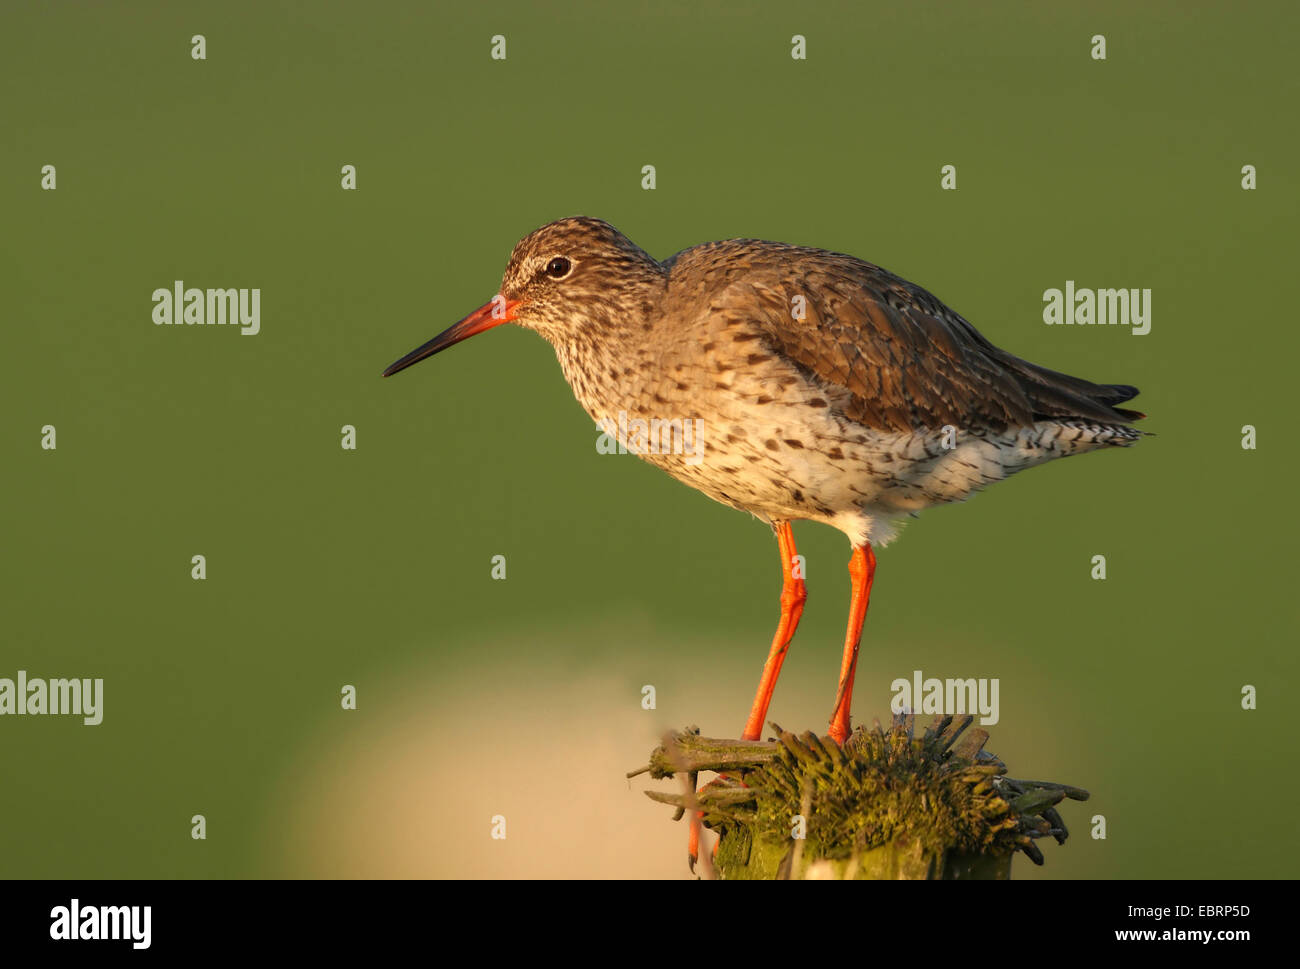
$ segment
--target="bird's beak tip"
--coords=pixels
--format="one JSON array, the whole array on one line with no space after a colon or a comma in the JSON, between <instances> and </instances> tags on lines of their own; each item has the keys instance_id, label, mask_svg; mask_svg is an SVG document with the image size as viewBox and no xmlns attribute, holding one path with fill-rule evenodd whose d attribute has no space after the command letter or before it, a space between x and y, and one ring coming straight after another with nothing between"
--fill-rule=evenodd
<instances>
[{"instance_id":1,"label":"bird's beak tip","mask_svg":"<svg viewBox=\"0 0 1300 969\"><path fill-rule=\"evenodd\" d=\"M392 364L383 372L382 377L388 377L471 336L515 319L515 312L520 304L516 301L509 301L499 296L423 345Z\"/></svg>"}]
</instances>

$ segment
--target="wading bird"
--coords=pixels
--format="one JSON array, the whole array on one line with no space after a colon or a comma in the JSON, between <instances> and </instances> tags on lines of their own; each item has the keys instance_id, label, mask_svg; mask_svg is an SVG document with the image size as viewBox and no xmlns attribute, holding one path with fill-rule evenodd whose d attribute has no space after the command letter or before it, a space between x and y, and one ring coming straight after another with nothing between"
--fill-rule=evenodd
<instances>
[{"instance_id":1,"label":"wading bird","mask_svg":"<svg viewBox=\"0 0 1300 969\"><path fill-rule=\"evenodd\" d=\"M769 522L776 534L783 573L780 620L742 738L759 739L780 670L806 601L805 582L794 573L793 520L824 522L846 533L852 547L850 614L829 733L841 745L850 733L850 705L860 639L876 564L872 547L891 541L901 520L929 506L962 500L986 485L1046 461L1112 446L1130 446L1142 435L1130 423L1144 415L1117 406L1139 393L1133 386L1095 383L1034 365L996 347L927 291L859 258L817 249L746 239L702 244L658 262L605 221L577 216L542 226L515 245L496 298L388 367L386 377L486 329L511 321L537 332L554 346L564 376L584 409L605 427L620 413L641 421L701 421L696 460L673 448L643 449L642 457L710 497Z\"/></svg>"}]
</instances>

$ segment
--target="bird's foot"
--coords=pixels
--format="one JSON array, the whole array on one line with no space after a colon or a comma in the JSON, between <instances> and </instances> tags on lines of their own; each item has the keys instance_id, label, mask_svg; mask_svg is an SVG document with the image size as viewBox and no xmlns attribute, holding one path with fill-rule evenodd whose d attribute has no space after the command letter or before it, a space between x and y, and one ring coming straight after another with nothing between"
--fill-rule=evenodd
<instances>
[{"instance_id":1,"label":"bird's foot","mask_svg":"<svg viewBox=\"0 0 1300 969\"><path fill-rule=\"evenodd\" d=\"M688 815L689 826L688 839L688 864L691 872L696 874L696 866L700 860L700 853L699 848L702 835L702 826L701 813L697 810L689 810ZM716 859L719 843L715 841L710 851L707 866L702 866L700 874L706 878L716 877L716 868L713 863ZM700 787L698 791L703 791L721 781L724 777L720 777Z\"/></svg>"}]
</instances>

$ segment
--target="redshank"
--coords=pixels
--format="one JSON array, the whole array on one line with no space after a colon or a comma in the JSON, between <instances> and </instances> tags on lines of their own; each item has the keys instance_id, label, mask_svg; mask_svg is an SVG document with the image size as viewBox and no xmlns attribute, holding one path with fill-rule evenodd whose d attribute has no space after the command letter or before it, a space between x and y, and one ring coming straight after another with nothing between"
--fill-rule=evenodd
<instances>
[{"instance_id":1,"label":"redshank","mask_svg":"<svg viewBox=\"0 0 1300 969\"><path fill-rule=\"evenodd\" d=\"M783 573L780 620L742 738L759 739L777 679L806 600L805 582L796 571L792 520L820 521L844 532L852 545L850 615L829 734L840 744L849 736L851 697L859 645L876 564L873 549L894 539L901 521L929 506L965 499L984 486L1045 461L1137 441L1142 433L1129 425L1145 415L1115 406L1138 395L1134 386L1094 383L1032 364L996 347L926 290L856 257L811 248L747 239L702 244L658 262L605 221L575 216L540 227L515 245L495 299L388 367L386 377L471 336L508 321L535 330L553 345L564 376L584 409L605 428L651 428L628 448L718 502L752 513L775 529Z\"/></svg>"}]
</instances>

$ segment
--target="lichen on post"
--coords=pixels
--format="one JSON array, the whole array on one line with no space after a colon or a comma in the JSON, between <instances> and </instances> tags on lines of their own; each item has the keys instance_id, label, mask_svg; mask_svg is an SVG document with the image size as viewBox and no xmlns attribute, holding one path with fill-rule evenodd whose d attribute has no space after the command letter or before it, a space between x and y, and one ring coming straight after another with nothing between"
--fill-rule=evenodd
<instances>
[{"instance_id":1,"label":"lichen on post","mask_svg":"<svg viewBox=\"0 0 1300 969\"><path fill-rule=\"evenodd\" d=\"M1088 792L1067 785L1011 779L1003 762L983 749L989 733L971 726L974 717L939 716L917 737L913 716L896 716L889 727L858 728L842 747L809 731L797 736L773 724L778 739L765 742L702 738L694 728L669 735L641 771L659 779L706 770L725 772L695 794L675 795L646 791L653 800L701 812L703 823L721 835L713 867L724 879L1007 879L1017 850L1041 866L1044 860L1035 840L1050 835L1063 844L1069 833L1054 806L1067 798L1086 801Z\"/></svg>"}]
</instances>

